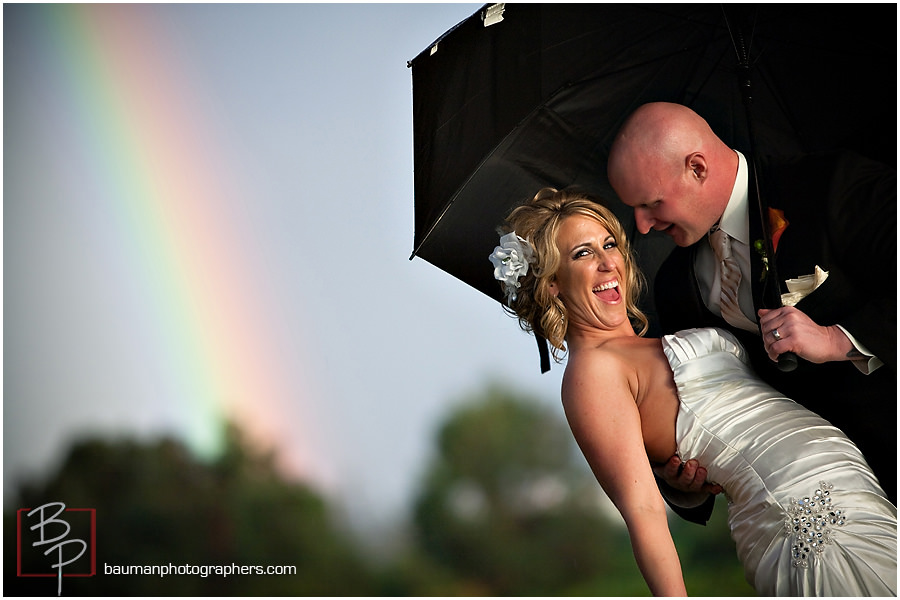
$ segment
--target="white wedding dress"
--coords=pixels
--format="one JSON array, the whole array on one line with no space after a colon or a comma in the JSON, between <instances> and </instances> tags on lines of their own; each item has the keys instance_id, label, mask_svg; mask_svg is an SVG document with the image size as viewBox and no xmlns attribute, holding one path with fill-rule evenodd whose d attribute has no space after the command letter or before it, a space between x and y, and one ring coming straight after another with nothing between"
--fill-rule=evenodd
<instances>
[{"instance_id":1,"label":"white wedding dress","mask_svg":"<svg viewBox=\"0 0 900 600\"><path fill-rule=\"evenodd\" d=\"M672 368L680 400L676 426L677 451L682 460L697 459L708 471L708 479L721 485L728 501L728 522L748 581L760 595L895 596L897 587L897 549L896 508L888 500L859 450L838 428L764 384L751 370L745 351L730 333L717 329L692 329L662 338L663 349ZM847 410L853 410L853 398L847 398Z\"/></svg>"}]
</instances>

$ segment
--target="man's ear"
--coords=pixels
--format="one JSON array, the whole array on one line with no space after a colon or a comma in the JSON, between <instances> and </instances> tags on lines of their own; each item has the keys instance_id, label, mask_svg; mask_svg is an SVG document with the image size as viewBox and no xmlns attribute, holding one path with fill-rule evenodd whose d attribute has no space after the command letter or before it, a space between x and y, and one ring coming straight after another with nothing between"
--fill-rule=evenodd
<instances>
[{"instance_id":1,"label":"man's ear","mask_svg":"<svg viewBox=\"0 0 900 600\"><path fill-rule=\"evenodd\" d=\"M708 165L704 155L698 151L687 156L685 165L686 169L692 171L692 176L700 181L704 181L708 176Z\"/></svg>"}]
</instances>

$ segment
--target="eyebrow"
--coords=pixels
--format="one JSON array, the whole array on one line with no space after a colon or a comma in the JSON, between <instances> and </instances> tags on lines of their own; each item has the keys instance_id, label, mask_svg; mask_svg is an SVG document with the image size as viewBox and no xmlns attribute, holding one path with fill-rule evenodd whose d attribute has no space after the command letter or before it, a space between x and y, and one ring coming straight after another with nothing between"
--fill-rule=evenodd
<instances>
[{"instance_id":1,"label":"eyebrow","mask_svg":"<svg viewBox=\"0 0 900 600\"><path fill-rule=\"evenodd\" d=\"M592 243L591 241L585 241L576 244L570 249L569 254L570 254L581 248L586 247L590 247ZM608 234L608 236L602 240L602 243L605 243L610 240L614 242L616 241L615 237L611 234Z\"/></svg>"}]
</instances>

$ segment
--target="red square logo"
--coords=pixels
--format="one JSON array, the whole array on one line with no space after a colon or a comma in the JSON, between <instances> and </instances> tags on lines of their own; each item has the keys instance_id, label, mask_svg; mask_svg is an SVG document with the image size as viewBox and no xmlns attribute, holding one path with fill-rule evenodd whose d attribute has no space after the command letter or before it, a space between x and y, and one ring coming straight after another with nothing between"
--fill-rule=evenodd
<instances>
[{"instance_id":1,"label":"red square logo","mask_svg":"<svg viewBox=\"0 0 900 600\"><path fill-rule=\"evenodd\" d=\"M90 577L96 575L96 510L91 508L67 508L62 502L52 502L36 508L22 508L17 510L16 518L17 538L17 577Z\"/></svg>"}]
</instances>

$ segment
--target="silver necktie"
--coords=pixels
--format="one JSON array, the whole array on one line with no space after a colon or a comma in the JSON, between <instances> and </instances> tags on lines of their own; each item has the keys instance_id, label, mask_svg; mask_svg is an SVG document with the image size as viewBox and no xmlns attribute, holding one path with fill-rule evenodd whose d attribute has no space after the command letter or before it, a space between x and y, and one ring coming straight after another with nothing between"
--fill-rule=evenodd
<instances>
[{"instance_id":1,"label":"silver necktie","mask_svg":"<svg viewBox=\"0 0 900 600\"><path fill-rule=\"evenodd\" d=\"M731 238L721 229L717 229L710 233L710 242L719 262L721 273L721 287L720 304L722 316L729 324L751 332L758 332L758 326L744 315L740 308L738 292L741 280L741 273L736 258L732 255Z\"/></svg>"}]
</instances>

